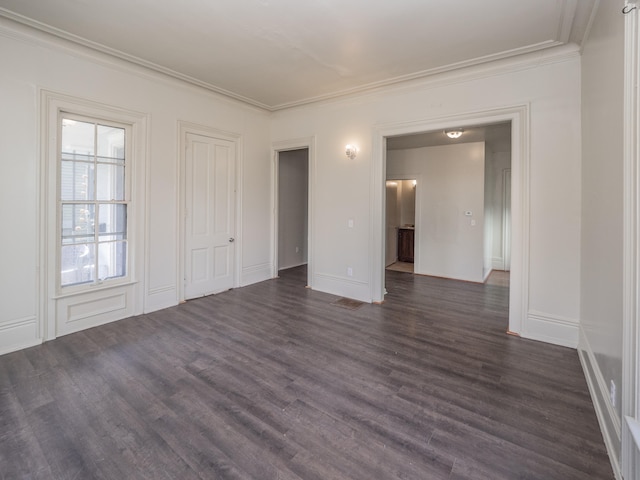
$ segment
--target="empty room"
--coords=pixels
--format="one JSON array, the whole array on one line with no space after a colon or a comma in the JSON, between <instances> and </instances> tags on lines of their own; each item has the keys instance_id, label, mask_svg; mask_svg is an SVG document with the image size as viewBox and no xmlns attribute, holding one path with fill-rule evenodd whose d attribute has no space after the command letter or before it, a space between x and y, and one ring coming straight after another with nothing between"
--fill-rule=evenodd
<instances>
[{"instance_id":1,"label":"empty room","mask_svg":"<svg viewBox=\"0 0 640 480\"><path fill-rule=\"evenodd\" d=\"M48 479L488 479L640 479L639 313L640 239L638 6L621 0L364 1L224 0L143 1L0 0L0 221L2 225L0 287L0 478Z\"/></svg>"}]
</instances>

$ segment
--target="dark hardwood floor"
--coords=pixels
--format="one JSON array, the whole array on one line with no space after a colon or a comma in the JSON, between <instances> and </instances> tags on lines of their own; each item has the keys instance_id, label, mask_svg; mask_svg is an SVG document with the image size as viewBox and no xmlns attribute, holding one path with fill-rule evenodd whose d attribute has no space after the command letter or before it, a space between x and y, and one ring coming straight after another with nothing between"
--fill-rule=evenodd
<instances>
[{"instance_id":1,"label":"dark hardwood floor","mask_svg":"<svg viewBox=\"0 0 640 480\"><path fill-rule=\"evenodd\" d=\"M5 479L270 479L289 480L372 479L601 480L614 478L575 350L506 336L508 288L387 272L387 302L351 310L331 305L337 297L305 289L304 267L283 272L281 278L66 336L40 346L0 357L0 478Z\"/></svg>"}]
</instances>

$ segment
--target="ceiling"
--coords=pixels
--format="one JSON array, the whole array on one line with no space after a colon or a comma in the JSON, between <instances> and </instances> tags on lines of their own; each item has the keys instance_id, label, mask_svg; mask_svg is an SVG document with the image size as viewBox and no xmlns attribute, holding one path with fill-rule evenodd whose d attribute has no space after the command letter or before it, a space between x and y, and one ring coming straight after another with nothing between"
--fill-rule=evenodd
<instances>
[{"instance_id":1,"label":"ceiling","mask_svg":"<svg viewBox=\"0 0 640 480\"><path fill-rule=\"evenodd\" d=\"M448 138L442 130L391 137L387 137L387 150L396 150L447 145L460 143L485 142L488 149L494 152L511 152L511 122L501 123L478 126L465 126L461 128L463 133L459 138L455 139Z\"/></svg>"},{"instance_id":2,"label":"ceiling","mask_svg":"<svg viewBox=\"0 0 640 480\"><path fill-rule=\"evenodd\" d=\"M313 0L0 0L0 15L191 82L269 110L273 110L356 92L485 62L569 44L580 47L587 33L597 0Z\"/></svg>"}]
</instances>

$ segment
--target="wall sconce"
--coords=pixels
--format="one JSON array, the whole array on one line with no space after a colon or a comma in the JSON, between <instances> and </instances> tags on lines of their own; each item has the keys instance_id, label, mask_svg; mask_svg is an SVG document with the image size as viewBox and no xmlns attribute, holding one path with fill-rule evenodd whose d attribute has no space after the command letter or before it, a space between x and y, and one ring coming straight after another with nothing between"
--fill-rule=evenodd
<instances>
[{"instance_id":1,"label":"wall sconce","mask_svg":"<svg viewBox=\"0 0 640 480\"><path fill-rule=\"evenodd\" d=\"M346 145L346 155L349 159L353 160L356 156L357 152L357 147L354 145L348 144L350 145Z\"/></svg>"},{"instance_id":2,"label":"wall sconce","mask_svg":"<svg viewBox=\"0 0 640 480\"><path fill-rule=\"evenodd\" d=\"M460 137L464 131L463 129L453 129L451 130L445 130L444 132L448 137L452 139L456 139Z\"/></svg>"}]
</instances>

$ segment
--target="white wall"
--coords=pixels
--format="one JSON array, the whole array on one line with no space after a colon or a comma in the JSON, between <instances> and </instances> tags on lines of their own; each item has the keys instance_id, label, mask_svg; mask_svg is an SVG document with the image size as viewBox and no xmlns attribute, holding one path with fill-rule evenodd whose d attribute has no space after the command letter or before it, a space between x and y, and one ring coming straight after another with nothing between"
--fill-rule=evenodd
<instances>
[{"instance_id":1,"label":"white wall","mask_svg":"<svg viewBox=\"0 0 640 480\"><path fill-rule=\"evenodd\" d=\"M492 269L492 254L494 247L494 226L496 222L494 217L497 217L497 212L495 212L491 201L491 195L493 179L492 178L492 157L488 151L486 143L485 145L484 182L484 201L483 212L484 216L483 245L483 279L487 279Z\"/></svg>"},{"instance_id":2,"label":"white wall","mask_svg":"<svg viewBox=\"0 0 640 480\"><path fill-rule=\"evenodd\" d=\"M420 250L413 268L415 273L478 282L483 282L484 210L484 141L451 145L400 150L392 150L387 153L387 177L418 174L422 180L416 189L420 214L416 222L416 251ZM466 216L464 212L471 212L473 216Z\"/></svg>"},{"instance_id":3,"label":"white wall","mask_svg":"<svg viewBox=\"0 0 640 480\"><path fill-rule=\"evenodd\" d=\"M42 317L39 300L39 210L40 114L39 95L42 88L103 104L140 112L149 116L147 147L148 156L147 187L146 250L136 254L144 256L146 269L140 280L144 287L144 305L136 305L136 311L150 311L178 304L178 232L181 227L178 217L178 121L182 120L240 134L242 151L240 162L242 231L237 235L240 248L241 274L238 284L269 278L271 249L269 239L270 223L270 161L269 116L258 110L187 85L65 43L2 19L0 25L0 159L3 173L0 177L0 192L3 207L0 211L0 223L3 227L0 249L3 253L0 275L0 353L37 343L41 334L39 327Z\"/></svg>"},{"instance_id":4,"label":"white wall","mask_svg":"<svg viewBox=\"0 0 640 480\"><path fill-rule=\"evenodd\" d=\"M374 136L380 127L427 121L521 105L528 106L530 164L528 190L529 209L528 213L529 275L524 281L525 295L523 321L536 326L525 333L529 336L568 345L577 345L577 323L579 315L580 237L580 60L577 52L571 51L565 57L546 61L544 53L531 56L527 65L508 62L467 70L353 97L276 112L273 117L272 134L274 141L316 136L315 212L314 218L316 270L311 286L322 290L365 300L373 299L372 286L377 272L372 271L372 218L374 192L371 185L372 172ZM349 161L344 154L344 145L355 142L360 148L357 158ZM353 268L353 278L345 275L350 264ZM348 218L354 218L354 228L348 228Z\"/></svg>"},{"instance_id":5,"label":"white wall","mask_svg":"<svg viewBox=\"0 0 640 480\"><path fill-rule=\"evenodd\" d=\"M411 226L415 224L415 210L416 194L415 196L416 189L413 183L413 180L399 180L400 190L400 221L399 225L406 226Z\"/></svg>"},{"instance_id":6,"label":"white wall","mask_svg":"<svg viewBox=\"0 0 640 480\"><path fill-rule=\"evenodd\" d=\"M41 318L38 299L38 241L39 87L148 114L150 121L148 132L147 211L144 292L144 308L148 311L172 305L178 301L178 233L181 226L178 217L178 120L192 122L241 135L240 179L241 201L237 208L242 220L238 240L241 266L240 285L269 278L273 271L271 184L270 142L314 137L313 216L315 239L313 288L365 300L372 300L372 204L374 193L371 186L374 133L380 126L437 119L523 105L527 106L530 145L529 204L528 219L530 250L524 319L534 317L552 328L541 337L562 344L572 340L556 332L572 331L579 314L580 120L580 61L575 50L559 50L560 56L546 58L553 52L537 53L521 59L499 62L374 91L368 94L290 109L270 115L201 90L45 36L3 19L0 23L0 95L3 108L0 117L0 157L4 165L0 188L5 206L20 201L20 209L1 209L0 223L15 235L2 235L2 251L11 252L0 274L1 352L36 342L38 338L37 326ZM354 160L346 159L344 145L355 142L361 149ZM347 267L351 267L354 276L347 276Z\"/></svg>"},{"instance_id":7,"label":"white wall","mask_svg":"<svg viewBox=\"0 0 640 480\"><path fill-rule=\"evenodd\" d=\"M302 265L307 263L308 227L308 149L300 149L279 152L279 185L278 254L278 269L284 269Z\"/></svg>"},{"instance_id":8,"label":"white wall","mask_svg":"<svg viewBox=\"0 0 640 480\"><path fill-rule=\"evenodd\" d=\"M494 151L491 146L487 143L485 162L486 162L485 174L486 226L485 263L487 268L499 270L505 270L505 265L508 265L508 259L504 259L508 252L504 243L505 215L505 206L504 191L504 181L505 171L509 171L511 167L511 151Z\"/></svg>"},{"instance_id":9,"label":"white wall","mask_svg":"<svg viewBox=\"0 0 640 480\"><path fill-rule=\"evenodd\" d=\"M605 440L611 449L610 456L617 460L620 455L620 439L622 382L623 246L623 131L624 16L620 13L624 1L601 2L587 42L584 47L582 62L582 149L583 155L582 174L581 291L581 334L579 347L585 366L585 372L593 390L595 403L604 427ZM608 395L611 382L617 385L617 400L612 403Z\"/></svg>"}]
</instances>

